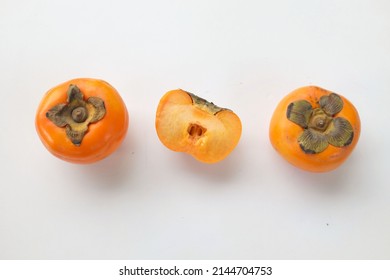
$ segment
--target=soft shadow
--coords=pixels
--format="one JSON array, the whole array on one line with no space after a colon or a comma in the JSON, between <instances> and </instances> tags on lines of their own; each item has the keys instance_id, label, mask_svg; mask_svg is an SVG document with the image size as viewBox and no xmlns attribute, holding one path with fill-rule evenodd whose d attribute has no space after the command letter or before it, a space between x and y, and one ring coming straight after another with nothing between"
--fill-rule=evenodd
<instances>
[{"instance_id":1,"label":"soft shadow","mask_svg":"<svg viewBox=\"0 0 390 280\"><path fill-rule=\"evenodd\" d=\"M178 153L179 161L181 172L186 172L193 176L199 176L203 177L212 182L218 185L230 181L240 172L242 164L242 160L240 151L240 147L236 147L236 149L227 157L223 160L219 162L211 164L203 163L198 161L191 156L187 154L183 153Z\"/></svg>"},{"instance_id":2,"label":"soft shadow","mask_svg":"<svg viewBox=\"0 0 390 280\"><path fill-rule=\"evenodd\" d=\"M347 161L336 169L332 171L323 173L314 173L301 170L285 162L283 173L289 180L293 186L303 191L314 192L321 194L328 195L339 195L349 191L350 187L356 181L351 179L353 179L358 171L358 166L354 165L355 157L351 156Z\"/></svg>"},{"instance_id":3,"label":"soft shadow","mask_svg":"<svg viewBox=\"0 0 390 280\"><path fill-rule=\"evenodd\" d=\"M132 177L130 173L134 170L133 166L135 161L134 158L135 153L134 140L130 137L131 133L129 133L119 148L112 154L100 161L92 164L77 166L71 169L73 173L77 173L77 177L85 183L88 187L110 189L116 189L128 185L128 179Z\"/></svg>"}]
</instances>

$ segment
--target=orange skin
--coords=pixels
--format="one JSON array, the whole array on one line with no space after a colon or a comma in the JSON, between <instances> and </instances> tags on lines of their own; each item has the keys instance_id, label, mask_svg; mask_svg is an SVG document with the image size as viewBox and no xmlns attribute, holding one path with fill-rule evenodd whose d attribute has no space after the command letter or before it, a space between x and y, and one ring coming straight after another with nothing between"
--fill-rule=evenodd
<instances>
[{"instance_id":1,"label":"orange skin","mask_svg":"<svg viewBox=\"0 0 390 280\"><path fill-rule=\"evenodd\" d=\"M161 99L158 106L156 116L156 131L161 142L168 148L174 151L187 153L191 155L199 161L206 163L215 163L220 161L227 157L237 145L241 136L242 128L240 120L236 114L229 110L222 110L215 114L209 110L208 106L200 107L193 105L193 101L190 95L182 90L178 89L167 92ZM191 124L202 127L204 131L198 135L195 129L191 132Z\"/></svg>"},{"instance_id":2,"label":"orange skin","mask_svg":"<svg viewBox=\"0 0 390 280\"><path fill-rule=\"evenodd\" d=\"M343 101L344 105L342 111L337 113L335 117L342 117L348 120L352 126L354 131L354 137L350 145L342 147L335 147L330 145L324 151L317 154L306 154L300 147L297 140L303 130L303 128L289 120L286 115L288 105L293 102L299 100L306 100L311 103L313 108L319 108L318 102L321 96L330 94L331 92L315 86L307 86L295 90L283 98L278 105L275 110L270 123L269 135L271 143L277 152L290 163L297 167L307 171L316 172L327 172L335 169L343 163L349 156L357 144L360 134L361 127L359 115L353 104L344 97L339 95Z\"/></svg>"},{"instance_id":3,"label":"orange skin","mask_svg":"<svg viewBox=\"0 0 390 280\"><path fill-rule=\"evenodd\" d=\"M68 81L53 88L48 91L43 98L37 110L35 123L36 129L40 138L44 145L52 154L61 159L72 163L85 164L92 163L101 160L109 155L117 149L126 135L129 121L127 109L122 99L117 91L105 81L87 78L81 78ZM67 91L70 84L77 85L83 94L85 100L89 97L94 96L103 99L106 110L106 114L100 121L90 124L87 132L84 137L80 146L74 145L66 135L65 128L58 127L46 117L46 112L57 104L63 103L67 103Z\"/></svg>"}]
</instances>

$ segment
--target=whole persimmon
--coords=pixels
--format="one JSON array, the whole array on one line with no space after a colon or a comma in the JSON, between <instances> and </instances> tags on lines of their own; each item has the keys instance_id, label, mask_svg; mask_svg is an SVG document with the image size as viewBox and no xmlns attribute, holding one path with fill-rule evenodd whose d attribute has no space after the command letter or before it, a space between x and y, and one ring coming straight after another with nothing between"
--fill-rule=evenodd
<instances>
[{"instance_id":1,"label":"whole persimmon","mask_svg":"<svg viewBox=\"0 0 390 280\"><path fill-rule=\"evenodd\" d=\"M325 172L333 170L342 164L349 156L354 149L359 139L361 128L360 120L358 112L351 102L344 97L335 93L316 86L306 86L295 90L283 98L277 106L272 117L270 124L269 133L270 141L277 152L290 163L299 168L313 172Z\"/></svg>"},{"instance_id":2,"label":"whole persimmon","mask_svg":"<svg viewBox=\"0 0 390 280\"><path fill-rule=\"evenodd\" d=\"M242 126L239 117L231 110L219 107L208 101L193 94L180 89L167 92L161 99L157 108L155 125L158 136L161 142L168 148L174 151L187 153L191 155L200 162L209 163L215 163L221 161L231 153L238 143L242 132Z\"/></svg>"},{"instance_id":3,"label":"whole persimmon","mask_svg":"<svg viewBox=\"0 0 390 280\"><path fill-rule=\"evenodd\" d=\"M71 80L54 87L47 92L41 101L36 114L35 126L39 136L45 147L54 155L59 158L69 162L83 164L92 163L100 160L106 157L116 150L122 142L126 135L129 121L127 109L119 93L109 84L102 80L87 78L80 78Z\"/></svg>"}]
</instances>

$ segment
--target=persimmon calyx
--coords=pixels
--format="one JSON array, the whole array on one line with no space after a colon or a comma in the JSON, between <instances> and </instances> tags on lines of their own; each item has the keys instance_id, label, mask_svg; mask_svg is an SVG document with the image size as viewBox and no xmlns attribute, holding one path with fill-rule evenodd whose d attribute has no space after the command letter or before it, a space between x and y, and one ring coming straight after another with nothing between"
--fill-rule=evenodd
<instances>
[{"instance_id":1,"label":"persimmon calyx","mask_svg":"<svg viewBox=\"0 0 390 280\"><path fill-rule=\"evenodd\" d=\"M46 117L58 127L65 127L67 137L68 137L75 146L80 146L83 139L88 130L89 124L98 122L100 120L105 116L106 111L104 102L101 98L95 97L90 97L85 101L83 95L79 88L75 85L70 85L67 94L67 103L62 103L55 106L46 113Z\"/></svg>"},{"instance_id":2,"label":"persimmon calyx","mask_svg":"<svg viewBox=\"0 0 390 280\"><path fill-rule=\"evenodd\" d=\"M222 108L218 106L213 103L206 100L192 93L188 92L186 92L191 98L194 106L195 106L204 111L206 111L212 114L213 115L215 115L220 112L226 110L231 110L224 108Z\"/></svg>"},{"instance_id":3,"label":"persimmon calyx","mask_svg":"<svg viewBox=\"0 0 390 280\"><path fill-rule=\"evenodd\" d=\"M303 128L303 132L298 138L298 142L302 150L307 154L315 154L320 153L326 149L330 145L337 147L342 147L350 145L354 136L353 128L349 121L344 118L335 116L343 109L343 101L340 96L332 92L330 95L322 96L318 102L319 106L318 108L313 108L311 104L305 100L299 100L289 104L286 114L288 119Z\"/></svg>"}]
</instances>

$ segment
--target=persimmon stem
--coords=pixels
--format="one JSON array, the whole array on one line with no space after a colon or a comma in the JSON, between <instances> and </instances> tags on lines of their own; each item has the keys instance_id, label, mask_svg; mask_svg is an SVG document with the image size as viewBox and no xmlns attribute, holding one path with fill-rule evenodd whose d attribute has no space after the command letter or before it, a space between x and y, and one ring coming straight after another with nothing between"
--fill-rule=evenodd
<instances>
[{"instance_id":1,"label":"persimmon stem","mask_svg":"<svg viewBox=\"0 0 390 280\"><path fill-rule=\"evenodd\" d=\"M326 130L332 120L332 117L329 117L321 108L317 108L315 109L314 109L311 116L309 120L309 125L307 125L311 128L322 132Z\"/></svg>"},{"instance_id":2,"label":"persimmon stem","mask_svg":"<svg viewBox=\"0 0 390 280\"><path fill-rule=\"evenodd\" d=\"M84 122L87 118L88 116L88 112L86 108L82 106L76 107L78 108L73 109L71 114L72 118L75 122L80 123Z\"/></svg>"}]
</instances>

